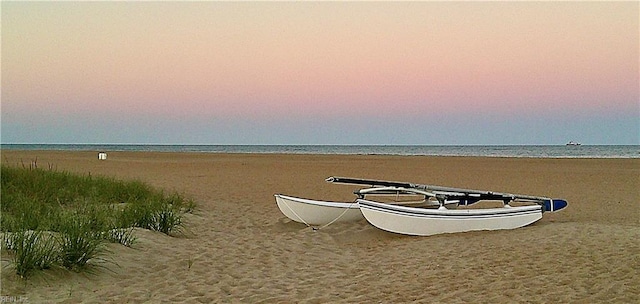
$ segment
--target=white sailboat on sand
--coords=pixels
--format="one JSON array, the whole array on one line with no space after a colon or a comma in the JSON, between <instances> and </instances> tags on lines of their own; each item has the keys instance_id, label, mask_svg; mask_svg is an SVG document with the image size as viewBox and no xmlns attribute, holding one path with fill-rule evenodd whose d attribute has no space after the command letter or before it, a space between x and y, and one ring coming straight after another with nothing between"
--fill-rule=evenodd
<instances>
[{"instance_id":1,"label":"white sailboat on sand","mask_svg":"<svg viewBox=\"0 0 640 304\"><path fill-rule=\"evenodd\" d=\"M325 180L332 183L349 184L369 187L354 191L358 199L352 202L333 202L298 198L279 194L275 195L278 206L282 213L293 221L300 222L313 227L329 225L334 222L355 221L364 218L375 227L391 232L410 235L429 235L480 230L490 230L513 229L529 225L541 219L543 213L559 211L567 206L567 201L560 199L553 199L545 197L475 190L400 182L339 177L330 177ZM501 201L504 206L495 208L473 209L463 208L480 201ZM381 196L413 196L421 199L406 201L384 201L367 198ZM520 202L520 205L511 205L515 202Z\"/></svg>"}]
</instances>

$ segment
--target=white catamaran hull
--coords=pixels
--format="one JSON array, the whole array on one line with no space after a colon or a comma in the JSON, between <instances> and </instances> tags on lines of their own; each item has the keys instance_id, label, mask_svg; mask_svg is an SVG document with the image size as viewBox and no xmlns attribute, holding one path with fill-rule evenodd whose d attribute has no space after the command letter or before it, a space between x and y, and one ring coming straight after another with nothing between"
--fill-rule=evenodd
<instances>
[{"instance_id":1,"label":"white catamaran hull","mask_svg":"<svg viewBox=\"0 0 640 304\"><path fill-rule=\"evenodd\" d=\"M512 229L522 227L534 223L542 218L542 209L540 205L494 208L488 209L478 209L450 210L445 208L435 209L427 209L393 205L359 199L357 201L361 212L369 223L378 228L388 231L402 234L424 236L447 233L452 233L483 230L491 230Z\"/></svg>"},{"instance_id":2,"label":"white catamaran hull","mask_svg":"<svg viewBox=\"0 0 640 304\"><path fill-rule=\"evenodd\" d=\"M338 202L320 201L300 198L277 194L275 196L277 204L280 210L285 216L294 221L306 224L312 226L318 226L325 225L330 223L339 222L356 221L364 218L359 208L358 203L354 202L349 203L345 202Z\"/></svg>"}]
</instances>

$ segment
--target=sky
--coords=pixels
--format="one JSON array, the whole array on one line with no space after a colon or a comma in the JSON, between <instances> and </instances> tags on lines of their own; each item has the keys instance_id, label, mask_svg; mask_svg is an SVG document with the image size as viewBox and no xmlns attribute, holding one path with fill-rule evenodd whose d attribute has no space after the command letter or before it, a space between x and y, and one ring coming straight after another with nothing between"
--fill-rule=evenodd
<instances>
[{"instance_id":1,"label":"sky","mask_svg":"<svg viewBox=\"0 0 640 304\"><path fill-rule=\"evenodd\" d=\"M250 2L1 2L1 143L218 144L529 145L552 145L575 141L585 144L640 144L640 2Z\"/></svg>"}]
</instances>

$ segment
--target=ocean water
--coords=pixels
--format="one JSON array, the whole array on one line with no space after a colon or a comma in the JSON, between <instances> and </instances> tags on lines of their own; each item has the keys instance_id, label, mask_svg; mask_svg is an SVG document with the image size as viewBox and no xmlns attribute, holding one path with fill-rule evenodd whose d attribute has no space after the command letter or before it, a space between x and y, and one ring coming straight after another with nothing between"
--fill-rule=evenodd
<instances>
[{"instance_id":1,"label":"ocean water","mask_svg":"<svg viewBox=\"0 0 640 304\"><path fill-rule=\"evenodd\" d=\"M116 151L191 152L220 153L273 153L296 154L333 154L356 155L410 155L433 156L472 156L495 157L538 158L640 158L640 145L585 145L577 146L555 145L494 145L442 146L420 145L140 145L100 144L1 144L1 149L25 150L103 151L107 152Z\"/></svg>"}]
</instances>

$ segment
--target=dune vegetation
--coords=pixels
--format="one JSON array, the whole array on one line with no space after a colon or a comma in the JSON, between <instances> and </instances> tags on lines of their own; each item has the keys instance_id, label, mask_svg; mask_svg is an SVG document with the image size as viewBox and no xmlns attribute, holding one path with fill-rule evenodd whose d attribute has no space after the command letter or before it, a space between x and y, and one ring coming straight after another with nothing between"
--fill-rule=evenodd
<instances>
[{"instance_id":1,"label":"dune vegetation","mask_svg":"<svg viewBox=\"0 0 640 304\"><path fill-rule=\"evenodd\" d=\"M43 169L37 168L34 161L30 166L8 166L3 164L1 168L1 213L0 224L2 255L10 259L10 266L18 276L25 278L37 271L56 267L79 271L85 269L95 260L104 259L106 254L105 243L110 242L130 246L136 241L133 228L140 228L163 232L168 235L179 234L183 227L183 216L185 212L192 212L195 206L195 202L176 193L167 194L139 181L122 181L106 177L59 172L53 168Z\"/></svg>"}]
</instances>

